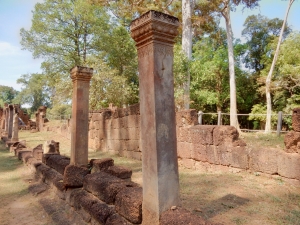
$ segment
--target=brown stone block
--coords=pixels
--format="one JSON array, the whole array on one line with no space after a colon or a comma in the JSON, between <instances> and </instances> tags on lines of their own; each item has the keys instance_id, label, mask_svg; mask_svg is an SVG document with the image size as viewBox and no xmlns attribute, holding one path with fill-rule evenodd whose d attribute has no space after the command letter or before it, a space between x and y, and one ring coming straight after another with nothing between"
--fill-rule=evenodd
<instances>
[{"instance_id":1,"label":"brown stone block","mask_svg":"<svg viewBox=\"0 0 300 225\"><path fill-rule=\"evenodd\" d=\"M129 115L140 115L140 104L138 103L136 104L131 105L128 107L128 111Z\"/></svg>"},{"instance_id":2,"label":"brown stone block","mask_svg":"<svg viewBox=\"0 0 300 225\"><path fill-rule=\"evenodd\" d=\"M177 131L177 141L180 142L191 142L192 139L191 136L190 128L180 127Z\"/></svg>"},{"instance_id":3,"label":"brown stone block","mask_svg":"<svg viewBox=\"0 0 300 225\"><path fill-rule=\"evenodd\" d=\"M191 159L190 159L185 158L181 159L181 165L185 167L186 168L190 169L194 169L195 164L195 160Z\"/></svg>"},{"instance_id":4,"label":"brown stone block","mask_svg":"<svg viewBox=\"0 0 300 225\"><path fill-rule=\"evenodd\" d=\"M67 165L64 172L64 186L67 187L82 187L83 185L83 181L85 176L90 173L89 169L84 167L81 167L73 165Z\"/></svg>"},{"instance_id":5,"label":"brown stone block","mask_svg":"<svg viewBox=\"0 0 300 225\"><path fill-rule=\"evenodd\" d=\"M121 130L119 129L111 129L111 133L109 134L112 136L110 136L112 140L120 140L121 138Z\"/></svg>"},{"instance_id":6,"label":"brown stone block","mask_svg":"<svg viewBox=\"0 0 300 225\"><path fill-rule=\"evenodd\" d=\"M121 128L121 122L119 118L115 118L117 119L112 119L111 122L111 126L113 129L117 129Z\"/></svg>"},{"instance_id":7,"label":"brown stone block","mask_svg":"<svg viewBox=\"0 0 300 225\"><path fill-rule=\"evenodd\" d=\"M120 119L121 127L124 128L128 128L128 116L126 116Z\"/></svg>"},{"instance_id":8,"label":"brown stone block","mask_svg":"<svg viewBox=\"0 0 300 225\"><path fill-rule=\"evenodd\" d=\"M209 163L219 165L220 163L218 153L216 147L217 146L211 145L207 145L207 160Z\"/></svg>"},{"instance_id":9,"label":"brown stone block","mask_svg":"<svg viewBox=\"0 0 300 225\"><path fill-rule=\"evenodd\" d=\"M220 164L224 166L230 166L232 163L232 156L231 149L229 148L225 145L218 145L220 146L216 146L215 149L217 150L217 154L219 159Z\"/></svg>"},{"instance_id":10,"label":"brown stone block","mask_svg":"<svg viewBox=\"0 0 300 225\"><path fill-rule=\"evenodd\" d=\"M80 202L81 204L81 198L87 195L89 193L85 191L86 190L75 188L71 188L67 189L65 194L66 198L66 202L71 206L75 208L77 210L79 210L81 207Z\"/></svg>"},{"instance_id":11,"label":"brown stone block","mask_svg":"<svg viewBox=\"0 0 300 225\"><path fill-rule=\"evenodd\" d=\"M300 155L296 153L288 153L280 151L278 155L278 174L281 176L292 179L296 179L300 180Z\"/></svg>"},{"instance_id":12,"label":"brown stone block","mask_svg":"<svg viewBox=\"0 0 300 225\"><path fill-rule=\"evenodd\" d=\"M207 154L206 145L203 145L199 143L192 143L192 150L191 155L192 159L197 160L195 161L199 161L206 162L207 160Z\"/></svg>"},{"instance_id":13,"label":"brown stone block","mask_svg":"<svg viewBox=\"0 0 300 225\"><path fill-rule=\"evenodd\" d=\"M128 183L121 179L111 175L104 172L99 172L91 174L90 174L85 177L83 186L85 190L86 190L96 196L100 199L108 204L113 204L115 201L116 196L120 190L124 189Z\"/></svg>"},{"instance_id":14,"label":"brown stone block","mask_svg":"<svg viewBox=\"0 0 300 225\"><path fill-rule=\"evenodd\" d=\"M111 166L105 171L108 173L119 178L124 179L130 179L132 174L132 170L125 167L119 166Z\"/></svg>"},{"instance_id":15,"label":"brown stone block","mask_svg":"<svg viewBox=\"0 0 300 225\"><path fill-rule=\"evenodd\" d=\"M38 160L42 160L43 158L43 150L41 149L33 149L32 151L33 157L34 157Z\"/></svg>"},{"instance_id":16,"label":"brown stone block","mask_svg":"<svg viewBox=\"0 0 300 225\"><path fill-rule=\"evenodd\" d=\"M190 126L197 125L198 123L198 118L197 111L194 109L187 109L189 110L184 110L176 112L176 125L179 126Z\"/></svg>"},{"instance_id":17,"label":"brown stone block","mask_svg":"<svg viewBox=\"0 0 300 225\"><path fill-rule=\"evenodd\" d=\"M44 175L46 171L51 169L50 167L42 163L43 164L40 164L36 165L36 173L40 178L44 179Z\"/></svg>"},{"instance_id":18,"label":"brown stone block","mask_svg":"<svg viewBox=\"0 0 300 225\"><path fill-rule=\"evenodd\" d=\"M105 158L101 159L92 159L90 160L90 164L92 167L92 172L95 172L106 171L109 167L114 166L114 160L111 158Z\"/></svg>"},{"instance_id":19,"label":"brown stone block","mask_svg":"<svg viewBox=\"0 0 300 225\"><path fill-rule=\"evenodd\" d=\"M170 209L162 213L161 217L160 218L160 225L208 225L211 223L207 223L203 218L199 217L185 209L180 207L176 207L175 209Z\"/></svg>"},{"instance_id":20,"label":"brown stone block","mask_svg":"<svg viewBox=\"0 0 300 225\"><path fill-rule=\"evenodd\" d=\"M140 126L140 116L138 115L130 115L127 117L128 123L128 127L131 128L139 128Z\"/></svg>"},{"instance_id":21,"label":"brown stone block","mask_svg":"<svg viewBox=\"0 0 300 225\"><path fill-rule=\"evenodd\" d=\"M228 143L232 143L237 140L238 140L239 135L238 132L235 127L231 126L216 126L214 130L213 131L213 143L216 147L217 146L225 142Z\"/></svg>"},{"instance_id":22,"label":"brown stone block","mask_svg":"<svg viewBox=\"0 0 300 225\"><path fill-rule=\"evenodd\" d=\"M64 190L65 192L65 186L63 180L64 179L63 175L62 175L59 173L57 173L55 178L54 178L52 182L53 184L58 190L63 192Z\"/></svg>"},{"instance_id":23,"label":"brown stone block","mask_svg":"<svg viewBox=\"0 0 300 225\"><path fill-rule=\"evenodd\" d=\"M286 152L292 153L296 152L300 153L300 147L298 143L300 142L300 132L291 131L287 133L284 138L284 143L286 148L285 149Z\"/></svg>"},{"instance_id":24,"label":"brown stone block","mask_svg":"<svg viewBox=\"0 0 300 225\"><path fill-rule=\"evenodd\" d=\"M292 126L294 131L299 132L300 132L300 108L295 108L293 109L292 118Z\"/></svg>"},{"instance_id":25,"label":"brown stone block","mask_svg":"<svg viewBox=\"0 0 300 225\"><path fill-rule=\"evenodd\" d=\"M58 173L58 172L53 169L48 169L50 170L45 170L45 172L43 174L44 178L44 182L50 185L51 185L56 178L60 176L62 176L62 175Z\"/></svg>"},{"instance_id":26,"label":"brown stone block","mask_svg":"<svg viewBox=\"0 0 300 225\"><path fill-rule=\"evenodd\" d=\"M131 140L139 140L140 138L140 129L138 128L128 128L128 139Z\"/></svg>"},{"instance_id":27,"label":"brown stone block","mask_svg":"<svg viewBox=\"0 0 300 225\"><path fill-rule=\"evenodd\" d=\"M187 142L177 142L177 153L178 157L183 158L181 159L185 158L190 159L191 157L192 144Z\"/></svg>"},{"instance_id":28,"label":"brown stone block","mask_svg":"<svg viewBox=\"0 0 300 225\"><path fill-rule=\"evenodd\" d=\"M125 140L132 139L134 138L130 138L129 135L129 129L127 128L121 128L119 131L119 136L121 140ZM130 128L133 129L135 128Z\"/></svg>"},{"instance_id":29,"label":"brown stone block","mask_svg":"<svg viewBox=\"0 0 300 225\"><path fill-rule=\"evenodd\" d=\"M249 168L248 153L246 147L235 147L231 149L232 157L232 161L231 166L234 167L242 169L247 169Z\"/></svg>"},{"instance_id":30,"label":"brown stone block","mask_svg":"<svg viewBox=\"0 0 300 225\"><path fill-rule=\"evenodd\" d=\"M26 162L25 158L28 157L34 157L32 155L32 151L26 150L21 150L23 151L18 151L18 159L20 160L24 160L22 161Z\"/></svg>"},{"instance_id":31,"label":"brown stone block","mask_svg":"<svg viewBox=\"0 0 300 225\"><path fill-rule=\"evenodd\" d=\"M131 225L133 224L129 222L118 214L116 213L114 214L109 216L105 224L106 225Z\"/></svg>"},{"instance_id":32,"label":"brown stone block","mask_svg":"<svg viewBox=\"0 0 300 225\"><path fill-rule=\"evenodd\" d=\"M93 217L99 224L103 225L106 223L105 222L109 216L115 213L116 212L112 209L114 208L109 207L104 203L90 194L87 194L81 197L81 207Z\"/></svg>"},{"instance_id":33,"label":"brown stone block","mask_svg":"<svg viewBox=\"0 0 300 225\"><path fill-rule=\"evenodd\" d=\"M44 154L43 162L50 167L54 169L58 172L62 174L64 174L65 169L70 163L70 159L68 157L56 154Z\"/></svg>"},{"instance_id":34,"label":"brown stone block","mask_svg":"<svg viewBox=\"0 0 300 225\"><path fill-rule=\"evenodd\" d=\"M213 143L213 130L218 126L210 125L198 125L190 128L191 139L192 143L199 143L203 145L212 145Z\"/></svg>"},{"instance_id":35,"label":"brown stone block","mask_svg":"<svg viewBox=\"0 0 300 225\"><path fill-rule=\"evenodd\" d=\"M140 187L126 187L117 194L115 203L116 209L116 210L120 215L124 217L132 223L136 224L137 223L141 223L142 221L142 199L143 201L142 188Z\"/></svg>"},{"instance_id":36,"label":"brown stone block","mask_svg":"<svg viewBox=\"0 0 300 225\"><path fill-rule=\"evenodd\" d=\"M249 169L253 171L261 172L271 174L277 174L278 170L278 163L277 161L278 155L281 150L274 149L270 148L266 149L260 148L262 149L252 149L249 154Z\"/></svg>"}]
</instances>

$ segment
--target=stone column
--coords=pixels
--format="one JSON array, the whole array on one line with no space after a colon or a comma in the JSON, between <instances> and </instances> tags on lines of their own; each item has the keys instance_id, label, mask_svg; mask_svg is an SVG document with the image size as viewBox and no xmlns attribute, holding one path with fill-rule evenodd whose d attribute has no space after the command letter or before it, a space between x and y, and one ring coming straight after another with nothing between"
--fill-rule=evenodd
<instances>
[{"instance_id":1,"label":"stone column","mask_svg":"<svg viewBox=\"0 0 300 225\"><path fill-rule=\"evenodd\" d=\"M154 11L149 11L131 23L131 36L135 40L138 52L139 84L140 93L141 139L143 182L143 225L149 224L153 225L158 224L161 213L179 204L179 183L177 153L176 127L175 120L174 86L173 71L173 51L174 39L178 33L177 29L179 25L178 19L169 15Z\"/></svg>"},{"instance_id":2,"label":"stone column","mask_svg":"<svg viewBox=\"0 0 300 225\"><path fill-rule=\"evenodd\" d=\"M90 80L93 73L93 69L91 68L76 66L70 70L73 87L72 110L71 142L71 158L70 165L82 166L82 165L86 166L88 163L88 123L89 101L89 92Z\"/></svg>"},{"instance_id":3,"label":"stone column","mask_svg":"<svg viewBox=\"0 0 300 225\"><path fill-rule=\"evenodd\" d=\"M13 123L12 136L11 141L15 142L19 141L18 135L19 129L19 117L18 112L15 112L14 115L13 119Z\"/></svg>"},{"instance_id":4,"label":"stone column","mask_svg":"<svg viewBox=\"0 0 300 225\"><path fill-rule=\"evenodd\" d=\"M8 109L8 115L9 113L8 118L8 139L11 139L12 137L13 121L14 113L14 109L13 105L10 104L8 107L9 111Z\"/></svg>"},{"instance_id":5,"label":"stone column","mask_svg":"<svg viewBox=\"0 0 300 225\"><path fill-rule=\"evenodd\" d=\"M7 135L8 131L8 127L9 113L9 109L8 104L5 104L5 132Z\"/></svg>"}]
</instances>

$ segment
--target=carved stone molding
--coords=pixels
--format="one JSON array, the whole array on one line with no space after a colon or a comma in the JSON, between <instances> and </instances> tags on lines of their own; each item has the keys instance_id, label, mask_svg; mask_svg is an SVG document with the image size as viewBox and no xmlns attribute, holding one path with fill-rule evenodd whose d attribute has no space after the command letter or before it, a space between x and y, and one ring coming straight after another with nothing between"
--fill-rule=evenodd
<instances>
[{"instance_id":1,"label":"carved stone molding","mask_svg":"<svg viewBox=\"0 0 300 225\"><path fill-rule=\"evenodd\" d=\"M138 56L139 58L143 58L149 55L152 55L153 53L164 56L169 56L173 57L173 48L172 46L168 46L160 44L155 44L157 45L146 45L140 48L139 48L138 52Z\"/></svg>"},{"instance_id":2,"label":"carved stone molding","mask_svg":"<svg viewBox=\"0 0 300 225\"><path fill-rule=\"evenodd\" d=\"M177 29L179 25L179 20L175 17L159 12L151 10L141 16L137 19L132 21L130 28L131 32L131 36L136 42L137 48L152 41L157 41L165 43L174 44L174 39L178 33Z\"/></svg>"},{"instance_id":3,"label":"carved stone molding","mask_svg":"<svg viewBox=\"0 0 300 225\"><path fill-rule=\"evenodd\" d=\"M83 81L89 82L92 77L93 73L93 68L84 67L78 66L74 66L70 71L70 76L73 82L78 80Z\"/></svg>"}]
</instances>

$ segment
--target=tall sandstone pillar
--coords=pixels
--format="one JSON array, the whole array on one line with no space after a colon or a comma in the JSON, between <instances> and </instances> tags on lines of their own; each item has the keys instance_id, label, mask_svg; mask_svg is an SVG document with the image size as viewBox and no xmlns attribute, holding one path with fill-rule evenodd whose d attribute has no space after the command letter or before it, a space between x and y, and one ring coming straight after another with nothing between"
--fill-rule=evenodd
<instances>
[{"instance_id":1,"label":"tall sandstone pillar","mask_svg":"<svg viewBox=\"0 0 300 225\"><path fill-rule=\"evenodd\" d=\"M8 134L8 127L9 113L9 109L8 104L5 103L5 133Z\"/></svg>"},{"instance_id":2,"label":"tall sandstone pillar","mask_svg":"<svg viewBox=\"0 0 300 225\"><path fill-rule=\"evenodd\" d=\"M72 111L71 141L71 160L69 164L79 166L86 166L88 163L88 123L89 101L89 94L90 80L93 73L93 69L85 67L75 66L70 72L73 85Z\"/></svg>"},{"instance_id":3,"label":"tall sandstone pillar","mask_svg":"<svg viewBox=\"0 0 300 225\"><path fill-rule=\"evenodd\" d=\"M175 119L174 87L173 70L173 51L174 39L178 33L177 29L179 25L178 19L169 15L154 11L149 11L131 23L131 36L135 40L138 52L139 84L140 93L141 139L143 182L143 225L152 225L159 224L159 218L161 213L179 204L179 183L177 153L176 128Z\"/></svg>"},{"instance_id":4,"label":"tall sandstone pillar","mask_svg":"<svg viewBox=\"0 0 300 225\"><path fill-rule=\"evenodd\" d=\"M13 122L14 113L15 109L14 111L14 107L11 103L8 107L8 139L11 139L12 138Z\"/></svg>"}]
</instances>

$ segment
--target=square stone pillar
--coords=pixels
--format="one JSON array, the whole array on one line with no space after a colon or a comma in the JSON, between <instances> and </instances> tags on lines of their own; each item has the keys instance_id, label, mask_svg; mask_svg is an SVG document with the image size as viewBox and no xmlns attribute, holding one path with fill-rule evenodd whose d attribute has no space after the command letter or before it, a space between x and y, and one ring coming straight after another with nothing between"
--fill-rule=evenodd
<instances>
[{"instance_id":1,"label":"square stone pillar","mask_svg":"<svg viewBox=\"0 0 300 225\"><path fill-rule=\"evenodd\" d=\"M9 109L8 104L5 103L4 107L5 105L5 128L4 128L6 135L8 132L8 127L9 113Z\"/></svg>"},{"instance_id":2,"label":"square stone pillar","mask_svg":"<svg viewBox=\"0 0 300 225\"><path fill-rule=\"evenodd\" d=\"M71 155L70 164L78 166L88 166L88 124L89 102L89 94L90 80L93 73L93 69L85 67L76 66L70 70L73 87L72 110L71 142Z\"/></svg>"},{"instance_id":3,"label":"square stone pillar","mask_svg":"<svg viewBox=\"0 0 300 225\"><path fill-rule=\"evenodd\" d=\"M130 28L132 37L136 43L138 54L139 82L140 99L141 133L142 167L143 175L143 225L149 224L153 225L158 224L161 213L179 204L179 183L177 153L176 127L175 116L174 90L173 67L173 51L174 39L178 33L177 29L179 25L178 19L169 15L155 11L149 11L136 20L132 21Z\"/></svg>"},{"instance_id":4,"label":"square stone pillar","mask_svg":"<svg viewBox=\"0 0 300 225\"><path fill-rule=\"evenodd\" d=\"M10 104L8 107L8 139L11 139L12 138L13 122L14 113L15 109L14 111L14 106Z\"/></svg>"}]
</instances>

